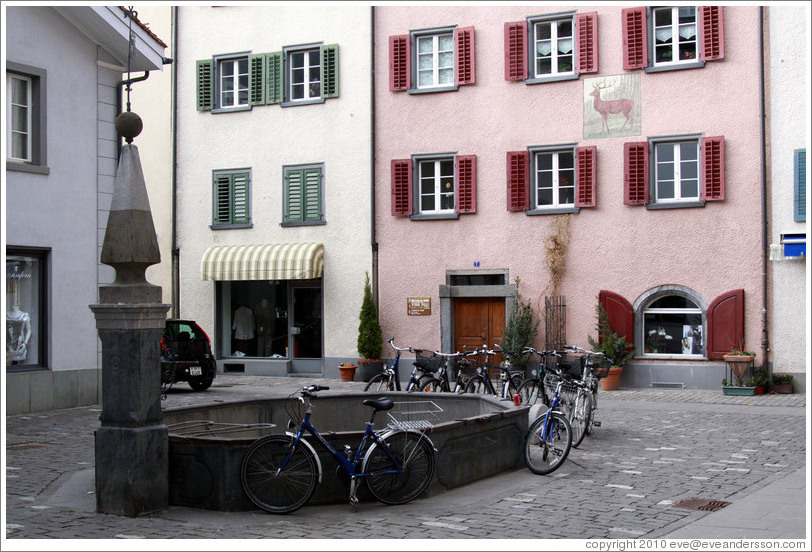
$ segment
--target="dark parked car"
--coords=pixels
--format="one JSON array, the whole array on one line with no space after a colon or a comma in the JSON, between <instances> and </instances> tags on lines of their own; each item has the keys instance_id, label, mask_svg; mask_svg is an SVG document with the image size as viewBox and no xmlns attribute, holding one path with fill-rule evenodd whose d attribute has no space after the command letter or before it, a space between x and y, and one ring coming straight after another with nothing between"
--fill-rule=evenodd
<instances>
[{"instance_id":1,"label":"dark parked car","mask_svg":"<svg viewBox=\"0 0 812 552\"><path fill-rule=\"evenodd\" d=\"M163 390L180 381L187 381L194 391L204 391L210 387L216 375L216 362L212 354L210 339L197 323L191 320L167 319L164 334L161 339L161 383Z\"/></svg>"}]
</instances>

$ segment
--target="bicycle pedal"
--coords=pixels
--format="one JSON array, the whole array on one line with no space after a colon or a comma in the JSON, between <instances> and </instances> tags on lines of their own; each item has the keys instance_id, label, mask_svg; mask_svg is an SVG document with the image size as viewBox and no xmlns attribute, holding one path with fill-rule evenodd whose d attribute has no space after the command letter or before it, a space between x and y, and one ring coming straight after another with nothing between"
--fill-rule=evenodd
<instances>
[{"instance_id":1,"label":"bicycle pedal","mask_svg":"<svg viewBox=\"0 0 812 552\"><path fill-rule=\"evenodd\" d=\"M593 421L593 426L596 427L601 427L601 422L599 421Z\"/></svg>"}]
</instances>

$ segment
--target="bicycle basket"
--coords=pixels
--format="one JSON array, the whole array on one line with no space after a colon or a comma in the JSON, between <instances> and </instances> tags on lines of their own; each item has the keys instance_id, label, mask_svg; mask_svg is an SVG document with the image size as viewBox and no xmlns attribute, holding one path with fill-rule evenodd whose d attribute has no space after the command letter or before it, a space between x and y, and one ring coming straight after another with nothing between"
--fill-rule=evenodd
<instances>
[{"instance_id":1,"label":"bicycle basket","mask_svg":"<svg viewBox=\"0 0 812 552\"><path fill-rule=\"evenodd\" d=\"M394 402L394 407L386 413L391 420L386 424L391 428L401 430L409 430L413 429L424 431L432 428L435 422L439 421L439 414L443 412L442 408L432 401L424 400L419 401Z\"/></svg>"},{"instance_id":2,"label":"bicycle basket","mask_svg":"<svg viewBox=\"0 0 812 552\"><path fill-rule=\"evenodd\" d=\"M574 384L564 379L564 382L559 393L559 401L563 404L569 404L573 403L578 391L578 387ZM544 388L546 396L552 401L558 383L562 378L553 373L547 373L544 377Z\"/></svg>"},{"instance_id":3,"label":"bicycle basket","mask_svg":"<svg viewBox=\"0 0 812 552\"><path fill-rule=\"evenodd\" d=\"M607 363L606 365L596 365L594 372L595 376L600 379L607 377L609 373L610 367Z\"/></svg>"},{"instance_id":4,"label":"bicycle basket","mask_svg":"<svg viewBox=\"0 0 812 552\"><path fill-rule=\"evenodd\" d=\"M435 354L433 351L415 349L415 359L414 363L421 371L428 372L436 372L442 364L443 359Z\"/></svg>"},{"instance_id":5,"label":"bicycle basket","mask_svg":"<svg viewBox=\"0 0 812 552\"><path fill-rule=\"evenodd\" d=\"M564 374L573 378L579 379L582 377L586 358L584 356L566 355L559 360L558 365L562 372Z\"/></svg>"}]
</instances>

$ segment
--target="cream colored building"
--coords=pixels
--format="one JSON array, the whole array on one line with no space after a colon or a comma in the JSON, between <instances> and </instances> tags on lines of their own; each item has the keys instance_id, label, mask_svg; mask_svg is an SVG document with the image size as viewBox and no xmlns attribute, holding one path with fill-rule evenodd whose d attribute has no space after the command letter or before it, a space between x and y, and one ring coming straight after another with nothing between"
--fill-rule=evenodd
<instances>
[{"instance_id":1,"label":"cream colored building","mask_svg":"<svg viewBox=\"0 0 812 552\"><path fill-rule=\"evenodd\" d=\"M174 9L176 92L176 232L179 317L195 319L211 336L219 371L267 375L308 374L338 377L338 363L358 357L355 349L365 273L373 274L372 230L371 95L371 7L300 4L295 6L184 6Z\"/></svg>"}]
</instances>

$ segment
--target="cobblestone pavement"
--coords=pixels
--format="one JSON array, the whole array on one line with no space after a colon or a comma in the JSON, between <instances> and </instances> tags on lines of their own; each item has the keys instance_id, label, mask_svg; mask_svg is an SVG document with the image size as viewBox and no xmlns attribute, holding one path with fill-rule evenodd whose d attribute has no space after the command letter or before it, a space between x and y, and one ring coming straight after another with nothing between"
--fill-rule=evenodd
<instances>
[{"instance_id":1,"label":"cobblestone pavement","mask_svg":"<svg viewBox=\"0 0 812 552\"><path fill-rule=\"evenodd\" d=\"M363 501L354 514L347 505L307 506L288 516L273 516L258 511L228 513L173 507L153 515L130 518L95 513L93 432L99 425L100 405L6 417L6 544L19 543L18 539L169 538L178 539L223 538L315 538L560 539L661 537L709 514L671 506L678 500L695 497L733 502L806 466L806 395L767 395L755 397L725 397L718 391L651 390L623 390L599 394L598 417L603 426L571 452L564 466L549 476L537 476L523 468L397 507ZM192 393L183 385L169 391L164 408L258 396L283 396L308 383L328 384L334 389L360 389L364 384L316 379L222 376L206 393ZM804 538L803 533L786 537Z\"/></svg>"}]
</instances>

